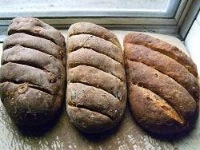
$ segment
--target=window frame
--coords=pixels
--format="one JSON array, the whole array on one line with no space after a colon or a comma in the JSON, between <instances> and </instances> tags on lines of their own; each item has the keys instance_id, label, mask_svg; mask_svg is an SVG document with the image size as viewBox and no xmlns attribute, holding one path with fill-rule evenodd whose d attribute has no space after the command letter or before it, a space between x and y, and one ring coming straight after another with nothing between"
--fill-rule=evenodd
<instances>
[{"instance_id":1,"label":"window frame","mask_svg":"<svg viewBox=\"0 0 200 150\"><path fill-rule=\"evenodd\" d=\"M190 6L190 7L185 15L185 16L184 20L183 18L181 24L179 24L180 27L178 33L179 33L181 38L184 40L185 40L186 36L187 36L189 31L191 28L193 23L197 17L199 12L200 12L200 1L198 0L193 0Z\"/></svg>"}]
</instances>

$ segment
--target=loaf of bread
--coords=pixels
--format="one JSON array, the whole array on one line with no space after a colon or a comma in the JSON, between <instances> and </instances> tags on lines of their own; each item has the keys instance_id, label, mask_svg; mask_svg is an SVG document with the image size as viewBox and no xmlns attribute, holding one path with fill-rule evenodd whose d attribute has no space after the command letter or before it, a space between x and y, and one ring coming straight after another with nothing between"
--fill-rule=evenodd
<instances>
[{"instance_id":1,"label":"loaf of bread","mask_svg":"<svg viewBox=\"0 0 200 150\"><path fill-rule=\"evenodd\" d=\"M59 31L38 19L34 18L14 18L9 26L8 31L9 36L4 42L3 47L2 66L0 70L0 92L2 101L12 120L18 125L32 126L44 124L55 118L57 113L61 107L65 90L65 60L66 46L64 38Z\"/></svg>"},{"instance_id":2,"label":"loaf of bread","mask_svg":"<svg viewBox=\"0 0 200 150\"><path fill-rule=\"evenodd\" d=\"M198 115L199 87L197 77L197 71L196 66L188 56L176 47L165 42L145 34L139 33L130 33L124 37L125 61L125 66L127 75L128 97L131 110L134 117L139 124L148 131L159 134L170 134L183 131L191 128Z\"/></svg>"},{"instance_id":3,"label":"loaf of bread","mask_svg":"<svg viewBox=\"0 0 200 150\"><path fill-rule=\"evenodd\" d=\"M72 24L68 31L68 39L67 50L68 54L67 63L67 72L68 76L67 79L68 83L67 88L67 112L70 119L73 124L79 129L84 132L93 133L102 132L111 128L115 126L121 119L125 108L126 100L126 83L124 66L123 53L119 42L116 36L108 30L100 26L96 25L92 23L82 22Z\"/></svg>"}]
</instances>

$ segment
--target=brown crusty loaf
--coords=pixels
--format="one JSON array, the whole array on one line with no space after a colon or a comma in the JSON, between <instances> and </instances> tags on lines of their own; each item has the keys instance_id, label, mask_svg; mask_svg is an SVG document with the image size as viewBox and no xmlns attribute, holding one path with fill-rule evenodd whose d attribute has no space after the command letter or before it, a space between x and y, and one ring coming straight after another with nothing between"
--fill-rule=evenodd
<instances>
[{"instance_id":1,"label":"brown crusty loaf","mask_svg":"<svg viewBox=\"0 0 200 150\"><path fill-rule=\"evenodd\" d=\"M124 37L125 61L125 66L127 75L128 95L130 106L134 117L139 124L147 130L159 134L167 134L179 132L190 128L193 124L198 114L199 89L196 66L189 57L177 48L163 41L141 33L130 33Z\"/></svg>"},{"instance_id":2,"label":"brown crusty loaf","mask_svg":"<svg viewBox=\"0 0 200 150\"><path fill-rule=\"evenodd\" d=\"M109 129L115 126L121 119L125 108L126 100L126 83L123 58L123 53L119 42L116 36L108 30L104 28L94 24L85 22L80 22L72 25L71 26L68 31L68 43L67 50L68 54L67 63L67 72L68 76L67 78L68 82L67 89L67 112L71 121L76 127L85 132L93 133L101 132Z\"/></svg>"},{"instance_id":3,"label":"brown crusty loaf","mask_svg":"<svg viewBox=\"0 0 200 150\"><path fill-rule=\"evenodd\" d=\"M14 18L9 26L8 31L9 36L4 42L3 46L2 65L0 72L0 90L2 101L10 116L17 125L24 125L31 126L44 124L53 119L61 106L63 99L65 87L65 43L64 38L59 31L36 18Z\"/></svg>"}]
</instances>

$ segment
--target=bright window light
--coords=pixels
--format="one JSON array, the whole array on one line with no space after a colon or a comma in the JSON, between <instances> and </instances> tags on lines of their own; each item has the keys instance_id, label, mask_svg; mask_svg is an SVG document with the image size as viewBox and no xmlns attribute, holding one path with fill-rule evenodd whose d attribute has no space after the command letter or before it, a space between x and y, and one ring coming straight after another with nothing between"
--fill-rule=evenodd
<instances>
[{"instance_id":1,"label":"bright window light","mask_svg":"<svg viewBox=\"0 0 200 150\"><path fill-rule=\"evenodd\" d=\"M97 16L110 17L164 17L166 18L173 17L179 4L181 0L28 0L30 1L24 0L19 0L15 1L11 0L1 0L2 5L0 7L0 16L8 18L20 16L24 16L47 17L82 17L89 16L93 17Z\"/></svg>"}]
</instances>

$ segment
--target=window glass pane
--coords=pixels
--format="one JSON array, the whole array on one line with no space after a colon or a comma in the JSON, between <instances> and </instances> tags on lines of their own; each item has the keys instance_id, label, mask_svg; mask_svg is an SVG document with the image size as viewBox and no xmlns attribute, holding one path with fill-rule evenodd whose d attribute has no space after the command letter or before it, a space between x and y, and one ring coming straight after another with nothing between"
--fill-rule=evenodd
<instances>
[{"instance_id":1,"label":"window glass pane","mask_svg":"<svg viewBox=\"0 0 200 150\"><path fill-rule=\"evenodd\" d=\"M23 16L47 17L83 17L87 16L120 17L173 17L179 4L181 0L27 0L19 0L15 1L11 0L0 0L1 3L0 8L0 16L10 18L10 17Z\"/></svg>"}]
</instances>

